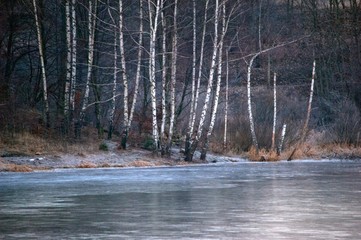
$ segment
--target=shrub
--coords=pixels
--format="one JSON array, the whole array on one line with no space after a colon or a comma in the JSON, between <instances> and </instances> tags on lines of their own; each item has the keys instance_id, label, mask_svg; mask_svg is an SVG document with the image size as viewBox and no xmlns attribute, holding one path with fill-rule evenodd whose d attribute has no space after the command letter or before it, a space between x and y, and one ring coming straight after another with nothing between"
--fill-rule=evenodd
<instances>
[{"instance_id":1,"label":"shrub","mask_svg":"<svg viewBox=\"0 0 361 240\"><path fill-rule=\"evenodd\" d=\"M143 148L147 150L155 150L154 141L152 138L148 137L144 140L143 144Z\"/></svg>"},{"instance_id":2,"label":"shrub","mask_svg":"<svg viewBox=\"0 0 361 240\"><path fill-rule=\"evenodd\" d=\"M358 146L360 145L361 136L361 118L360 113L354 102L344 99L334 104L332 110L334 112L335 118L330 130L330 140L334 143L340 144L344 144Z\"/></svg>"},{"instance_id":3,"label":"shrub","mask_svg":"<svg viewBox=\"0 0 361 240\"><path fill-rule=\"evenodd\" d=\"M108 145L106 143L102 142L99 146L99 150L104 151L108 151L109 149L108 150Z\"/></svg>"}]
</instances>

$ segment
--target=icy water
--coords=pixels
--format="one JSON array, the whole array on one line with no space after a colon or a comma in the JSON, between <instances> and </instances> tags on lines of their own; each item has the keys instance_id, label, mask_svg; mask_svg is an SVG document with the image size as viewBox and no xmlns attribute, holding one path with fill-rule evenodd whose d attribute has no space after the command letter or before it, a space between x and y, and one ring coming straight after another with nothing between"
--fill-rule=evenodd
<instances>
[{"instance_id":1,"label":"icy water","mask_svg":"<svg viewBox=\"0 0 361 240\"><path fill-rule=\"evenodd\" d=\"M253 239L361 239L361 161L293 161L273 163L251 163L247 162L215 165L165 168L70 170L51 172L19 173L0 173L0 239Z\"/></svg>"}]
</instances>

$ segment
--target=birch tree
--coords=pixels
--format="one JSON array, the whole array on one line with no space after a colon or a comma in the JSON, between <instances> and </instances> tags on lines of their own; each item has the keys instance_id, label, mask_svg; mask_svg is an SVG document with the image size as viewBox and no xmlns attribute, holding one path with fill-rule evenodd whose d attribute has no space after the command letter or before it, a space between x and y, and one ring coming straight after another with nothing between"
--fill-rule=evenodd
<instances>
[{"instance_id":1,"label":"birch tree","mask_svg":"<svg viewBox=\"0 0 361 240\"><path fill-rule=\"evenodd\" d=\"M71 82L71 78L72 70L71 65L72 57L71 59L72 53L72 43L71 38L72 40L71 21L70 0L66 0L65 2L65 6L66 28L66 44L67 48L66 69L66 77L65 81L64 100L64 110L65 128L67 132L70 125L70 118L69 114L70 108L70 96Z\"/></svg>"},{"instance_id":2,"label":"birch tree","mask_svg":"<svg viewBox=\"0 0 361 240\"><path fill-rule=\"evenodd\" d=\"M165 128L166 124L167 112L166 100L167 96L167 49L166 41L167 37L167 25L165 17L164 0L162 0L161 5L161 10L162 8L161 14L162 36L162 94L161 103L162 115L160 131L160 140L162 156L166 151L166 143Z\"/></svg>"},{"instance_id":3,"label":"birch tree","mask_svg":"<svg viewBox=\"0 0 361 240\"><path fill-rule=\"evenodd\" d=\"M177 44L178 40L177 27L177 0L175 0L174 3L173 25L173 30L172 51L172 62L171 74L170 95L170 122L167 147L166 152L168 155L170 150L170 149L172 145L172 140L174 128L175 114L175 86L176 82L177 62L178 48Z\"/></svg>"},{"instance_id":4,"label":"birch tree","mask_svg":"<svg viewBox=\"0 0 361 240\"><path fill-rule=\"evenodd\" d=\"M66 67L66 74L64 94L64 110L65 128L67 132L73 122L74 115L75 101L75 94L76 76L77 52L76 54L77 42L77 38L76 34L77 30L76 21L76 12L75 8L76 0L66 0L65 3L66 30L66 44L67 48ZM77 132L77 129L74 131Z\"/></svg>"},{"instance_id":5,"label":"birch tree","mask_svg":"<svg viewBox=\"0 0 361 240\"><path fill-rule=\"evenodd\" d=\"M70 83L71 88L70 93L70 100L71 118L71 122L72 120L75 108L75 96L76 84L76 80L77 72L76 74L77 66L77 28L76 21L77 23L76 16L76 10L75 8L77 0L72 0L71 9L71 13L72 17L71 18L72 38L72 52L71 59L72 57L71 64L71 73L72 71Z\"/></svg>"},{"instance_id":6,"label":"birch tree","mask_svg":"<svg viewBox=\"0 0 361 240\"><path fill-rule=\"evenodd\" d=\"M275 72L274 74L274 78L273 93L273 103L274 107L273 116L273 121L272 136L271 149L273 152L275 145L276 124L277 110L277 96L276 85L276 81L277 77Z\"/></svg>"},{"instance_id":7,"label":"birch tree","mask_svg":"<svg viewBox=\"0 0 361 240\"><path fill-rule=\"evenodd\" d=\"M121 69L123 84L123 135L123 139L128 137L129 122L128 101L128 82L127 77L126 62L125 57L124 40L123 27L124 23L123 18L123 1L119 0L119 46L121 61ZM127 146L123 146L124 149Z\"/></svg>"},{"instance_id":8,"label":"birch tree","mask_svg":"<svg viewBox=\"0 0 361 240\"><path fill-rule=\"evenodd\" d=\"M47 85L47 81L45 65L45 59L43 45L44 44L42 38L41 29L38 14L37 5L36 0L33 0L34 14L38 43L38 48L40 60L41 75L43 86L43 98L45 110L45 122L47 127L50 127L50 118L49 105L48 98Z\"/></svg>"},{"instance_id":9,"label":"birch tree","mask_svg":"<svg viewBox=\"0 0 361 240\"><path fill-rule=\"evenodd\" d=\"M303 143L305 140L308 130L308 126L310 118L312 107L313 96L314 90L314 85L316 70L316 62L315 60L313 61L312 76L311 83L310 94L308 103L307 114L304 126L302 132L301 141L299 142Z\"/></svg>"},{"instance_id":10,"label":"birch tree","mask_svg":"<svg viewBox=\"0 0 361 240\"><path fill-rule=\"evenodd\" d=\"M281 153L283 147L286 131L287 125L285 124L283 124L281 135L281 139L279 145L277 149L277 155L279 156Z\"/></svg>"},{"instance_id":11,"label":"birch tree","mask_svg":"<svg viewBox=\"0 0 361 240\"><path fill-rule=\"evenodd\" d=\"M187 161L191 161L193 156L191 156L191 146L193 142L193 137L196 137L193 135L196 116L196 112L198 105L199 92L202 73L204 53L205 38L206 32L207 15L209 0L206 1L204 14L203 25L201 44L200 53L200 57L198 71L198 75L197 79L195 78L196 74L196 41L197 37L196 32L196 2L197 1L193 0L193 55L192 78L192 96L191 100L190 113L188 125L188 130L186 138L185 149L185 158Z\"/></svg>"},{"instance_id":12,"label":"birch tree","mask_svg":"<svg viewBox=\"0 0 361 240\"><path fill-rule=\"evenodd\" d=\"M209 106L209 105L213 83L214 76L216 65L218 49L217 44L218 46L218 31L219 13L218 15L219 9L219 2L220 1L216 0L214 18L214 31L213 48L211 62L210 70L209 74L207 87L205 99L198 126L197 134L192 142L190 150L186 156L185 160L188 161L192 161L194 153L198 145L200 139L202 135L207 113Z\"/></svg>"},{"instance_id":13,"label":"birch tree","mask_svg":"<svg viewBox=\"0 0 361 240\"><path fill-rule=\"evenodd\" d=\"M82 106L75 130L75 136L80 137L82 127L85 116L86 110L88 106L89 102L90 87L92 75L93 68L94 54L94 42L96 22L96 16L97 0L95 0L95 5L93 6L92 0L89 1L88 22L88 44L87 71L87 75L83 100ZM73 66L72 70L72 78L73 86L71 91L75 93L75 77L73 77L73 74L75 74L76 65L74 63L76 52L73 52L72 66ZM70 97L72 103L74 99L74 97Z\"/></svg>"},{"instance_id":14,"label":"birch tree","mask_svg":"<svg viewBox=\"0 0 361 240\"><path fill-rule=\"evenodd\" d=\"M228 109L229 91L229 85L228 87L229 81L229 50L227 50L226 55L226 78L225 95L225 107L224 124L224 133L223 146L224 150L227 149L227 140L228 122Z\"/></svg>"},{"instance_id":15,"label":"birch tree","mask_svg":"<svg viewBox=\"0 0 361 240\"><path fill-rule=\"evenodd\" d=\"M213 130L215 123L217 111L218 109L219 95L221 83L222 73L222 61L223 45L223 41L226 31L226 24L225 15L226 13L225 2L223 2L222 7L222 30L220 39L218 45L218 59L217 78L216 89L214 95L214 99L210 123L206 137L204 143L202 150L200 159L205 161L206 157L206 154L208 150L209 146L209 139L213 131ZM219 3L216 3L216 8L218 7L217 4ZM218 12L215 13L218 14Z\"/></svg>"},{"instance_id":16,"label":"birch tree","mask_svg":"<svg viewBox=\"0 0 361 240\"><path fill-rule=\"evenodd\" d=\"M255 59L257 59L262 52L261 35L261 16L262 4L262 0L260 0L259 5L258 27L258 43L259 51L255 54L254 54L249 63L247 70L247 96L248 112L250 125L250 129L251 133L253 146L256 150L257 155L259 151L259 147L255 130L252 107L251 94L251 73L253 65Z\"/></svg>"},{"instance_id":17,"label":"birch tree","mask_svg":"<svg viewBox=\"0 0 361 240\"><path fill-rule=\"evenodd\" d=\"M141 64L143 49L143 0L140 0L139 3L140 14L139 33L138 45L137 66L135 80L134 93L132 103L130 110L128 124L128 129L126 130L127 134L123 135L122 142L122 146L125 150L129 131L129 129L131 125L133 119L135 107L136 106L139 89L140 74L141 68Z\"/></svg>"},{"instance_id":18,"label":"birch tree","mask_svg":"<svg viewBox=\"0 0 361 240\"><path fill-rule=\"evenodd\" d=\"M156 89L155 66L156 40L157 34L158 22L160 11L161 4L161 0L156 0L156 4L152 0L148 0L149 19L150 29L149 57L149 69L150 91L151 98L152 116L152 131L154 146L155 151L158 151L159 145L159 133L157 119L157 114L156 93Z\"/></svg>"},{"instance_id":19,"label":"birch tree","mask_svg":"<svg viewBox=\"0 0 361 240\"><path fill-rule=\"evenodd\" d=\"M118 34L116 30L117 29L115 23L114 19L109 10L109 13L113 22L114 26L114 41L113 52L114 56L113 61L113 82L112 95L110 111L108 122L109 122L108 131L108 137L109 141L112 137L112 135L114 127L114 116L115 112L116 94L117 84L118 78L117 80L118 69L117 65L118 61L118 47L117 49L118 43L117 45L118 38L117 36Z\"/></svg>"},{"instance_id":20,"label":"birch tree","mask_svg":"<svg viewBox=\"0 0 361 240\"><path fill-rule=\"evenodd\" d=\"M296 146L290 155L287 160L290 161L292 160L293 156L298 148L303 144L306 138L307 134L309 121L311 113L312 107L313 96L314 90L314 84L316 72L316 62L315 60L313 61L312 76L311 83L309 100L308 102L307 113L304 125L301 133L301 137Z\"/></svg>"}]
</instances>

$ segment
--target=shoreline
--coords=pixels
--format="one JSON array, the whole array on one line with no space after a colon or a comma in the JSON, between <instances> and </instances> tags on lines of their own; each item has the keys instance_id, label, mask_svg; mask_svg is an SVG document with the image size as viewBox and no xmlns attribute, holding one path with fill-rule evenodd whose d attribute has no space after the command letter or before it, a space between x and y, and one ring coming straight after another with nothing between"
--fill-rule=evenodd
<instances>
[{"instance_id":1,"label":"shoreline","mask_svg":"<svg viewBox=\"0 0 361 240\"><path fill-rule=\"evenodd\" d=\"M209 154L206 161L195 160L191 162L187 162L183 160L183 155L178 149L174 149L170 157L164 158L156 156L150 151L142 149L130 149L125 151L119 150L114 150L105 152L101 151L84 154L85 153L77 154L62 153L50 154L42 154L17 156L16 153L9 153L8 156L4 156L0 157L0 172L22 172L45 171L49 171L57 169L67 169L108 168L125 168L148 167L162 167L183 166L204 164L220 162L229 162L248 161L244 158L238 157L231 157L213 154Z\"/></svg>"},{"instance_id":2,"label":"shoreline","mask_svg":"<svg viewBox=\"0 0 361 240\"><path fill-rule=\"evenodd\" d=\"M130 149L125 151L119 150L114 150L105 152L99 151L85 154L83 153L71 154L67 153L45 154L28 155L16 156L16 153L3 154L0 158L0 172L23 172L50 171L66 169L93 169L102 168L106 169L129 168L135 168L140 167L144 168L163 167L176 167L218 163L257 162L283 162L288 160L282 159L274 161L265 161L253 160L248 157L232 156L220 155L212 153L207 154L207 161L195 160L191 162L187 162L183 160L183 155L179 149L173 149L170 157L166 158L155 156L151 151L142 149ZM339 154L331 153L327 156L315 156L293 159L292 161L330 161L339 160L337 161L361 160L361 157L351 154ZM198 159L198 153L196 153L195 159Z\"/></svg>"}]
</instances>

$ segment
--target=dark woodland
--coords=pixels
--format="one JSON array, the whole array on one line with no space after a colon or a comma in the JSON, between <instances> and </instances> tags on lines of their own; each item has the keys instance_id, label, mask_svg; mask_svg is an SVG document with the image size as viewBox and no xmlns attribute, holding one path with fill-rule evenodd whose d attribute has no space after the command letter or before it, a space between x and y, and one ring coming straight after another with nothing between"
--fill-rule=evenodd
<instances>
[{"instance_id":1,"label":"dark woodland","mask_svg":"<svg viewBox=\"0 0 361 240\"><path fill-rule=\"evenodd\" d=\"M114 139L122 149L134 147L146 148L164 156L169 156L171 148L178 147L183 151L185 160L192 162L194 151L200 150L204 159L207 151L226 154L250 153L254 158L264 160L263 154L273 152L287 159L325 151L329 152L336 147L361 149L361 2L357 0L196 0L173 1L167 0L114 1L98 0L0 0L0 146L17 145L25 134L57 142L75 143L93 140ZM199 93L197 106L194 107L196 89ZM194 128L189 125L191 116L195 116ZM282 130L284 125L288 126L282 137ZM277 109L273 106L276 94ZM204 122L200 121L204 112Z\"/></svg>"}]
</instances>

